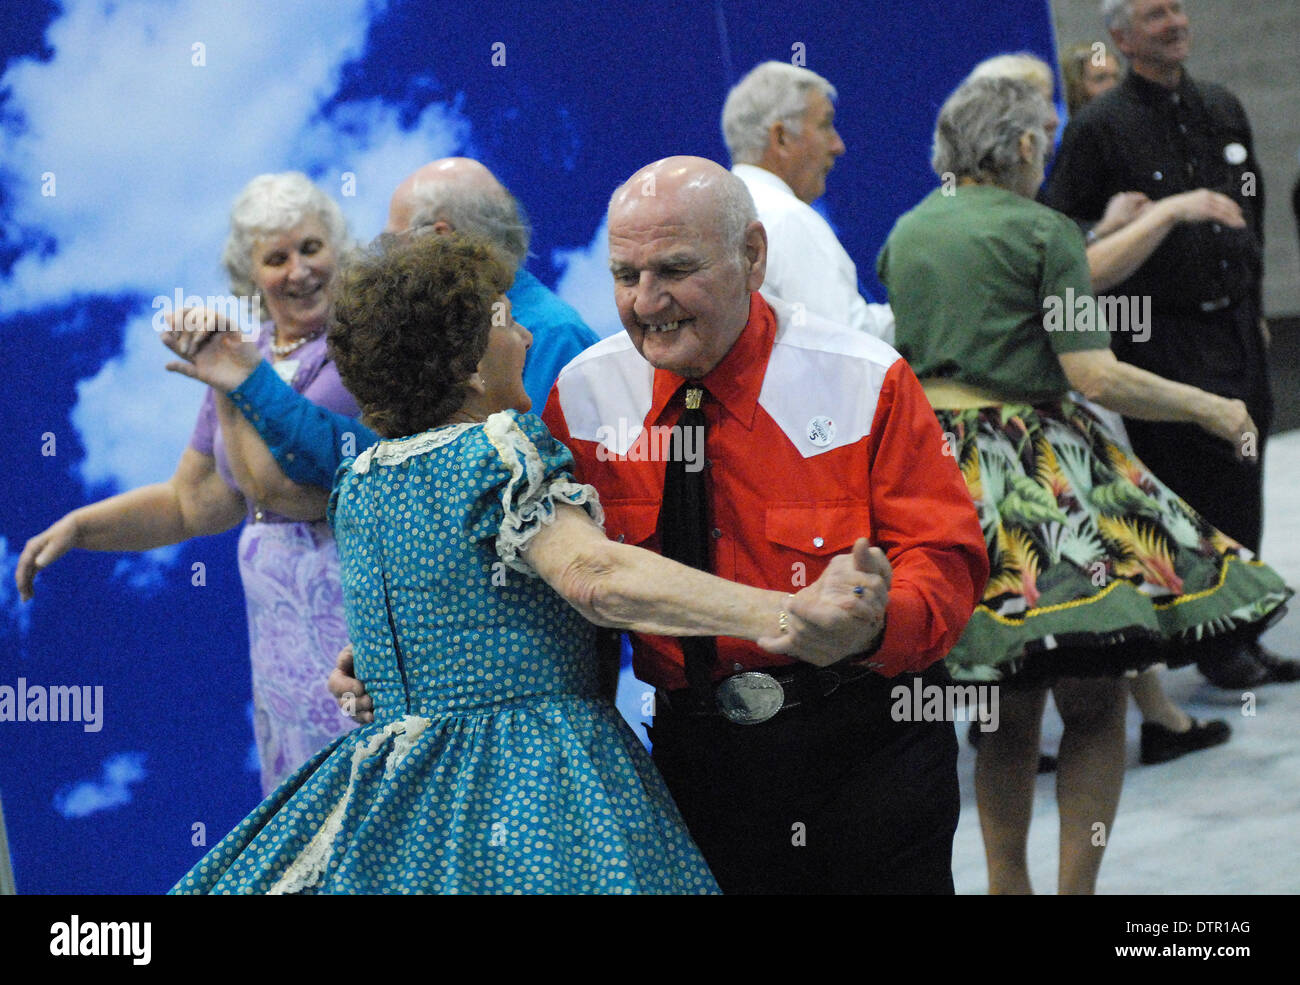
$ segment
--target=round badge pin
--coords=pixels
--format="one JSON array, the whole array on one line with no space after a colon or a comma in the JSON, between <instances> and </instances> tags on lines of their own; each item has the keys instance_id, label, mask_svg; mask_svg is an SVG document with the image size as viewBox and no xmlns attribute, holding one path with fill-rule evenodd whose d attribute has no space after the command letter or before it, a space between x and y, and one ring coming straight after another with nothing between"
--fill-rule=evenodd
<instances>
[{"instance_id":1,"label":"round badge pin","mask_svg":"<svg viewBox=\"0 0 1300 985\"><path fill-rule=\"evenodd\" d=\"M834 423L828 416L817 416L809 421L807 429L807 439L816 446L821 447L829 446L833 441L836 433Z\"/></svg>"},{"instance_id":2,"label":"round badge pin","mask_svg":"<svg viewBox=\"0 0 1300 985\"><path fill-rule=\"evenodd\" d=\"M1246 149L1241 143L1233 142L1225 146L1224 151L1224 157L1227 162L1232 165L1240 165L1246 161L1248 154Z\"/></svg>"}]
</instances>

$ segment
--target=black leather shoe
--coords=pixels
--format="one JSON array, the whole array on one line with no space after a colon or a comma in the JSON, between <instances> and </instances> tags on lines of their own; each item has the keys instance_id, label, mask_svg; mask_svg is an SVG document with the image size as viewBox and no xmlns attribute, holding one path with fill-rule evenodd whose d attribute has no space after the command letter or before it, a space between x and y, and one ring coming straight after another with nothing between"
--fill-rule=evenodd
<instances>
[{"instance_id":1,"label":"black leather shoe","mask_svg":"<svg viewBox=\"0 0 1300 985\"><path fill-rule=\"evenodd\" d=\"M1248 651L1253 659L1268 675L1266 680L1260 683L1288 683L1300 680L1300 660L1283 657L1261 645L1257 639L1248 644Z\"/></svg>"},{"instance_id":2,"label":"black leather shoe","mask_svg":"<svg viewBox=\"0 0 1300 985\"><path fill-rule=\"evenodd\" d=\"M1272 678L1269 671L1254 658L1249 644L1243 644L1223 656L1198 662L1198 668L1210 683L1217 687L1230 690L1242 690L1270 682Z\"/></svg>"},{"instance_id":3,"label":"black leather shoe","mask_svg":"<svg viewBox=\"0 0 1300 985\"><path fill-rule=\"evenodd\" d=\"M1038 774L1046 774L1056 772L1058 762L1056 757L1046 753L1040 753L1037 769ZM967 735L967 743L978 750L981 733L978 723L972 722L969 727Z\"/></svg>"},{"instance_id":4,"label":"black leather shoe","mask_svg":"<svg viewBox=\"0 0 1300 985\"><path fill-rule=\"evenodd\" d=\"M1140 762L1147 765L1166 762L1191 753L1227 742L1231 732L1230 726L1222 720L1201 721L1193 718L1190 728L1184 732L1177 732L1157 723L1143 723L1141 727Z\"/></svg>"}]
</instances>

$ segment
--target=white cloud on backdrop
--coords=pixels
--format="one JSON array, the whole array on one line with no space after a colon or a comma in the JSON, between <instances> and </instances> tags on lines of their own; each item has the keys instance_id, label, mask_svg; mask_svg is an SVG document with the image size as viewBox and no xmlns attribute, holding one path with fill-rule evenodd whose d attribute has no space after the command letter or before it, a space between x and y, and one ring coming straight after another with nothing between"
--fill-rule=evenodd
<instances>
[{"instance_id":1,"label":"white cloud on backdrop","mask_svg":"<svg viewBox=\"0 0 1300 985\"><path fill-rule=\"evenodd\" d=\"M126 805L132 801L131 784L144 780L147 774L144 768L146 754L142 752L127 752L113 755L105 759L102 766L102 778L98 781L89 780L81 781L58 790L54 797L54 807L61 816L71 819L84 817L93 813Z\"/></svg>"},{"instance_id":2,"label":"white cloud on backdrop","mask_svg":"<svg viewBox=\"0 0 1300 985\"><path fill-rule=\"evenodd\" d=\"M603 220L586 248L558 249L553 252L553 263L564 271L556 285L557 294L576 309L592 329L602 338L623 330L613 298L613 283L609 268L608 233L607 222Z\"/></svg>"}]
</instances>

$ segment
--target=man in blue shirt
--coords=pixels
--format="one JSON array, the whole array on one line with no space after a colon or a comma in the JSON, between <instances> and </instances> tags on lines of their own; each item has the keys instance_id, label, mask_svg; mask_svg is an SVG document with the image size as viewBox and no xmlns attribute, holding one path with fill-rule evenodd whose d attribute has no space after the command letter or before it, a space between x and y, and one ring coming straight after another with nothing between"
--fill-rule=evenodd
<instances>
[{"instance_id":1,"label":"man in blue shirt","mask_svg":"<svg viewBox=\"0 0 1300 985\"><path fill-rule=\"evenodd\" d=\"M534 339L524 367L524 386L533 403L533 411L540 415L562 366L599 339L578 313L524 268L531 231L528 219L519 203L484 164L467 158L444 158L424 165L400 183L392 198L385 233L398 235L431 231L437 235L457 231L481 235L510 255L518 265L514 284L507 293L516 320L530 331Z\"/></svg>"}]
</instances>

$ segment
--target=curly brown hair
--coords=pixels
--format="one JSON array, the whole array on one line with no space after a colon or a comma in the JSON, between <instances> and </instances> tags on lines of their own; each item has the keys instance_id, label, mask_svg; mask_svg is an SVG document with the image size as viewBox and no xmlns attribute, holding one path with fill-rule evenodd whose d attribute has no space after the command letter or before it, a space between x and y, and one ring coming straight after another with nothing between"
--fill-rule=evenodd
<instances>
[{"instance_id":1,"label":"curly brown hair","mask_svg":"<svg viewBox=\"0 0 1300 985\"><path fill-rule=\"evenodd\" d=\"M383 437L403 437L444 424L466 399L468 378L474 373L488 343L494 302L510 286L514 268L486 240L457 234L397 240L363 254L346 264L337 278L328 332L328 346L343 383L361 406L365 423Z\"/></svg>"}]
</instances>

